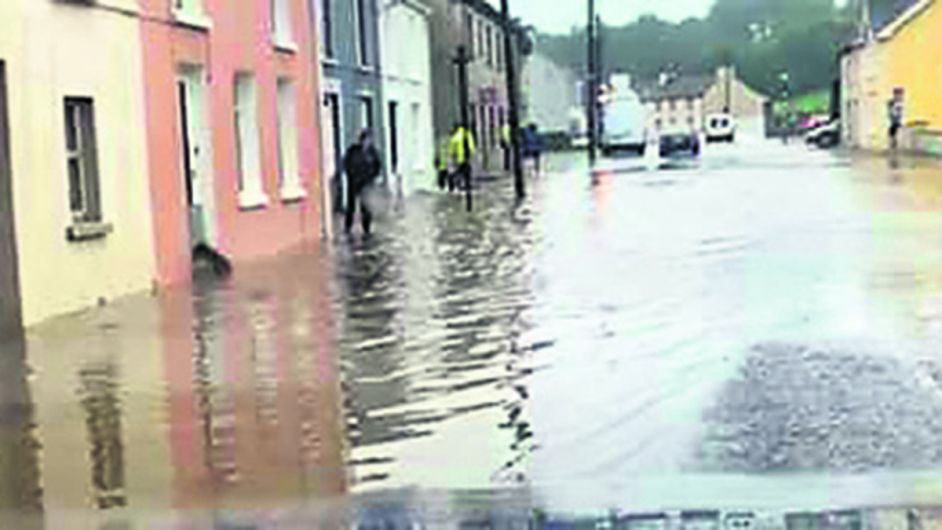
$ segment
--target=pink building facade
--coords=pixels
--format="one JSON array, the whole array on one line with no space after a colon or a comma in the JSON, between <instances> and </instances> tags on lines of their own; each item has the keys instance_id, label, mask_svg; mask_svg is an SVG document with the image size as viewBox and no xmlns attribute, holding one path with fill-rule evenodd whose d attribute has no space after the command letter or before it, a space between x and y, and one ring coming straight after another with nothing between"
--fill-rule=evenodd
<instances>
[{"instance_id":1,"label":"pink building facade","mask_svg":"<svg viewBox=\"0 0 942 530\"><path fill-rule=\"evenodd\" d=\"M318 88L314 15L307 0L141 0L149 163L153 207L158 283L170 284L188 281L191 275L191 249L201 242L217 249L238 263L320 239L321 225L320 139L317 108Z\"/></svg>"}]
</instances>

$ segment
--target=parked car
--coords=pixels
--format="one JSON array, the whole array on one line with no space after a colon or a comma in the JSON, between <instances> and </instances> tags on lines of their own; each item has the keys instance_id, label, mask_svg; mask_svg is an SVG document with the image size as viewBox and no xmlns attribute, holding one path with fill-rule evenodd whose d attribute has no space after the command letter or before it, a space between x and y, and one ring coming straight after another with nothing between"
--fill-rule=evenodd
<instances>
[{"instance_id":1,"label":"parked car","mask_svg":"<svg viewBox=\"0 0 942 530\"><path fill-rule=\"evenodd\" d=\"M707 143L720 142L727 142L731 143L735 141L736 129L735 119L732 115L724 113L708 115L705 122L705 135Z\"/></svg>"},{"instance_id":2,"label":"parked car","mask_svg":"<svg viewBox=\"0 0 942 530\"><path fill-rule=\"evenodd\" d=\"M829 149L838 146L840 142L841 132L841 127L840 120L833 120L812 129L806 134L805 139L808 144L817 146L822 149Z\"/></svg>"},{"instance_id":3,"label":"parked car","mask_svg":"<svg viewBox=\"0 0 942 530\"><path fill-rule=\"evenodd\" d=\"M658 136L659 154L662 158L671 158L680 156L699 157L701 149L699 134L694 130L678 130L667 130L660 132Z\"/></svg>"}]
</instances>

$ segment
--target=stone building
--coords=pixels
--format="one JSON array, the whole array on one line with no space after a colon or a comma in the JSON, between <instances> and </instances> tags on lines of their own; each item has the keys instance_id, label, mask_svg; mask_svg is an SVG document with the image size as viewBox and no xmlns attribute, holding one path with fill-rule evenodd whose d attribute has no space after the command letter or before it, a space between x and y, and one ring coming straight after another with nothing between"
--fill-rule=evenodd
<instances>
[{"instance_id":1,"label":"stone building","mask_svg":"<svg viewBox=\"0 0 942 530\"><path fill-rule=\"evenodd\" d=\"M478 147L476 164L481 171L500 171L503 165L503 156L499 146L499 130L508 119L508 103L505 77L507 62L504 49L503 28L500 13L486 0L431 0L432 14L432 62L434 125L436 145L449 136L461 115L456 59L459 46L465 46L471 58L468 68L469 104L470 119ZM524 28L513 23L515 54L518 75L523 71L524 62L532 46ZM525 109L521 108L521 117L525 116Z\"/></svg>"}]
</instances>

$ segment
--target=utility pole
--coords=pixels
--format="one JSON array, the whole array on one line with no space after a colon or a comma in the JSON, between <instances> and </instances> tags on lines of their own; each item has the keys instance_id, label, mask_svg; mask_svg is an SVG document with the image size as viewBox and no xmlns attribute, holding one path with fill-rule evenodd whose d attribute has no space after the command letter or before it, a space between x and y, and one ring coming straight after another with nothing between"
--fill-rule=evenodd
<instances>
[{"instance_id":1,"label":"utility pole","mask_svg":"<svg viewBox=\"0 0 942 530\"><path fill-rule=\"evenodd\" d=\"M596 20L595 7L595 0L588 0L588 23L587 28L588 52L586 90L586 104L588 135L588 155L590 167L594 167L596 160L597 129L596 116L597 95L596 62L595 27Z\"/></svg>"},{"instance_id":2,"label":"utility pole","mask_svg":"<svg viewBox=\"0 0 942 530\"><path fill-rule=\"evenodd\" d=\"M457 51L457 55L454 61L458 69L458 79L460 114L465 162L469 168L465 173L466 198L467 210L472 212L473 206L471 159L471 155L469 141L470 129L468 81L468 64L471 59L465 45L459 45Z\"/></svg>"},{"instance_id":3,"label":"utility pole","mask_svg":"<svg viewBox=\"0 0 942 530\"><path fill-rule=\"evenodd\" d=\"M503 38L508 105L508 117L511 134L510 142L512 151L512 167L514 175L514 185L517 200L522 200L526 195L521 154L519 129L520 123L516 66L513 43L513 29L509 12L509 0L501 0L501 11L503 27Z\"/></svg>"}]
</instances>

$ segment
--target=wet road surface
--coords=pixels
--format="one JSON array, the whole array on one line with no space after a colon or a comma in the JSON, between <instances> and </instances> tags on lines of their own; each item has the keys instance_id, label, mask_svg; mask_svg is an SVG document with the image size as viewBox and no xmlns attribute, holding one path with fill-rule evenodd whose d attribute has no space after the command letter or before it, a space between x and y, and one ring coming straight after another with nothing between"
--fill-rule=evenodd
<instances>
[{"instance_id":1,"label":"wet road surface","mask_svg":"<svg viewBox=\"0 0 942 530\"><path fill-rule=\"evenodd\" d=\"M25 343L5 345L0 371L0 509L20 528L94 527L129 512L168 521L167 528L204 528L234 510L276 511L404 488L447 492L435 502L462 504L460 490L515 491L537 505L563 512L703 507L780 509L942 501L942 233L942 171L933 162L858 157L757 142L709 148L701 161L605 161L591 179L577 156L553 156L547 174L531 183L530 198L518 207L507 181L484 182L473 214L465 213L461 197L421 193L402 203L385 203L375 237L346 239L239 268L233 280L116 301L105 307L44 324L28 332Z\"/></svg>"}]
</instances>

